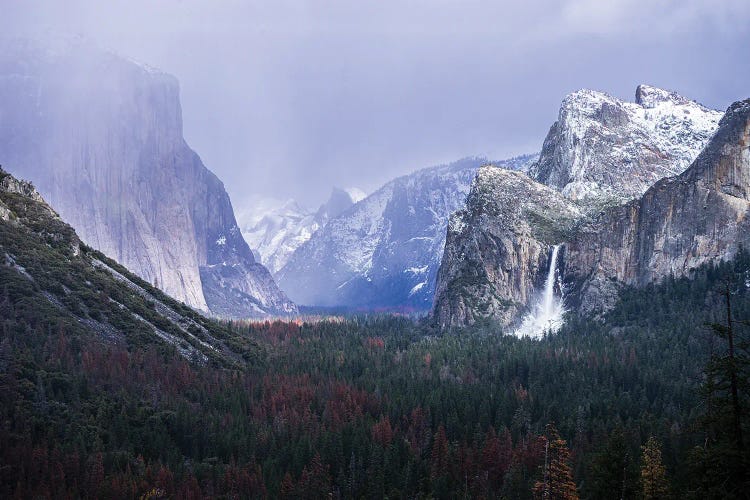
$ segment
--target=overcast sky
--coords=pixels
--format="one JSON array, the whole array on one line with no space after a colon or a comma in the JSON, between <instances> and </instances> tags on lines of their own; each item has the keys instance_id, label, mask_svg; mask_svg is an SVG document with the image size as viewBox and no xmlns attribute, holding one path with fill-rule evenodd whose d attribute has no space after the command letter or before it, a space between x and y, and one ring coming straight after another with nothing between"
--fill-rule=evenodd
<instances>
[{"instance_id":1,"label":"overcast sky","mask_svg":"<svg viewBox=\"0 0 750 500\"><path fill-rule=\"evenodd\" d=\"M693 1L591 0L554 2L333 0L315 2L271 0L263 2L190 0L62 1L0 0L0 30L15 35L36 35L41 32L81 34L101 45L174 74L180 81L186 140L225 184L237 207L254 197L296 198L311 207L323 201L332 186L358 186L369 193L391 178L424 167L474 155L498 159L539 149L565 94L580 88L592 88L631 100L638 83L647 83L672 89L713 108L724 109L733 101L750 96L750 0Z\"/></svg>"}]
</instances>

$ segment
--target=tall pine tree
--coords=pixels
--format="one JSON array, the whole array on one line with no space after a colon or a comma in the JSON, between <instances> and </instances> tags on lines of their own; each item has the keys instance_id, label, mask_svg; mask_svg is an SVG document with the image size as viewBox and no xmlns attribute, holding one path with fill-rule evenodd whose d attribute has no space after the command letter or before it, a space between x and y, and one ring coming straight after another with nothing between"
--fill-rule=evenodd
<instances>
[{"instance_id":1,"label":"tall pine tree","mask_svg":"<svg viewBox=\"0 0 750 500\"><path fill-rule=\"evenodd\" d=\"M575 500L579 498L576 485L574 481L570 464L570 452L567 446L567 442L562 438L553 423L546 426L545 447L545 462L542 468L542 479L536 482L532 490L535 499L542 500Z\"/></svg>"}]
</instances>

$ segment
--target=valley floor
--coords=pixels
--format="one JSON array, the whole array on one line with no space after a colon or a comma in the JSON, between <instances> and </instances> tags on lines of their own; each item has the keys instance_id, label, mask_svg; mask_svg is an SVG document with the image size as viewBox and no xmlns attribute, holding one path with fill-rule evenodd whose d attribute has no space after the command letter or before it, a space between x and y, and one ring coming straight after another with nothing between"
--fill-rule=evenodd
<instances>
[{"instance_id":1,"label":"valley floor","mask_svg":"<svg viewBox=\"0 0 750 500\"><path fill-rule=\"evenodd\" d=\"M258 349L243 368L192 363L173 348L152 344L116 344L49 321L14 288L0 290L0 497L155 497L408 498L529 498L551 492L553 498L619 498L642 498L644 488L681 498L743 498L742 456L727 450L726 428L707 401L720 410L724 391L718 384L706 393L704 370L711 352L723 354L725 342L703 324L722 321L725 306L718 291L725 276L734 277L734 318L750 319L750 296L745 278L750 271L750 256L743 253L732 263L701 270L693 280L672 280L640 290L627 291L604 323L571 317L556 335L537 340L505 336L491 324L440 335L425 322L387 315L311 322L233 323L228 327ZM746 338L744 325L736 335Z\"/></svg>"}]
</instances>

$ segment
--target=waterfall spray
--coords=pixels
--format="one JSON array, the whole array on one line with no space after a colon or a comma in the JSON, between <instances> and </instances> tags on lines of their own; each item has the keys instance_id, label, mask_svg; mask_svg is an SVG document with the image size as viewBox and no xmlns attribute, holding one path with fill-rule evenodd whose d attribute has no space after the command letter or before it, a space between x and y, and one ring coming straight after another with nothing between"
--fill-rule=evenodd
<instances>
[{"instance_id":1,"label":"waterfall spray","mask_svg":"<svg viewBox=\"0 0 750 500\"><path fill-rule=\"evenodd\" d=\"M557 281L557 263L560 245L555 245L552 250L549 269L542 294L537 300L537 302L529 313L523 320L522 324L514 335L521 336L540 337L546 332L556 332L562 324L562 316L564 312L563 298L555 295L555 285Z\"/></svg>"}]
</instances>

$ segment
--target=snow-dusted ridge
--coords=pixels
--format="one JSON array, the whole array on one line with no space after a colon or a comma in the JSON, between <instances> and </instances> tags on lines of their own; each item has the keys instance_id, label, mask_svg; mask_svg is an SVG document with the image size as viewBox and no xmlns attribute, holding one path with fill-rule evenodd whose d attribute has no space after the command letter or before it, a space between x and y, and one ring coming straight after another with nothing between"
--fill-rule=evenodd
<instances>
[{"instance_id":1,"label":"snow-dusted ridge","mask_svg":"<svg viewBox=\"0 0 750 500\"><path fill-rule=\"evenodd\" d=\"M568 95L562 103L557 122L552 126L546 139L539 159L529 171L532 178L559 190L568 198L587 201L607 200L626 201L640 196L659 179L683 172L697 156L715 131L723 113L709 109L674 92L641 84L636 90L636 102L624 102L602 92L584 89Z\"/></svg>"},{"instance_id":2,"label":"snow-dusted ridge","mask_svg":"<svg viewBox=\"0 0 750 500\"><path fill-rule=\"evenodd\" d=\"M490 162L483 158L468 158L446 165L423 169L391 181L329 222L306 243L297 249L283 268L276 274L279 284L298 304L326 306L345 306L355 308L401 308L425 310L431 306L436 276L445 243L446 230L450 214L463 207L473 179L480 166ZM521 170L536 157L528 155L496 163L510 169Z\"/></svg>"},{"instance_id":3,"label":"snow-dusted ridge","mask_svg":"<svg viewBox=\"0 0 750 500\"><path fill-rule=\"evenodd\" d=\"M320 206L317 211L304 208L292 199L282 203L271 200L262 200L253 208L243 210L239 216L243 236L260 261L274 274L284 266L295 250L311 238L314 233L324 226L331 218L335 217L365 197L365 193L357 188L348 188L344 189L334 188L327 202Z\"/></svg>"}]
</instances>

